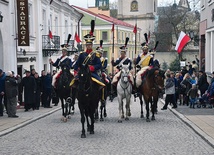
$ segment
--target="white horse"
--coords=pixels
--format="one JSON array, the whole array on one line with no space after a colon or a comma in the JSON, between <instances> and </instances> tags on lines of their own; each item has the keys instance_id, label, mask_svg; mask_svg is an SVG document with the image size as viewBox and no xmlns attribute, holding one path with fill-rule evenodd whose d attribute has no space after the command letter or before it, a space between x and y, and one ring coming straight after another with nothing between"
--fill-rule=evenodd
<instances>
[{"instance_id":1,"label":"white horse","mask_svg":"<svg viewBox=\"0 0 214 155\"><path fill-rule=\"evenodd\" d=\"M133 78L134 77L129 77L129 64L127 65L122 65L121 73L121 77L117 85L117 94L119 105L119 118L118 122L121 123L123 118L124 118L123 101L123 99L126 99L126 115L125 120L129 120L128 116L131 116L130 107L130 102L132 90L132 85L129 81L129 78Z\"/></svg>"}]
</instances>

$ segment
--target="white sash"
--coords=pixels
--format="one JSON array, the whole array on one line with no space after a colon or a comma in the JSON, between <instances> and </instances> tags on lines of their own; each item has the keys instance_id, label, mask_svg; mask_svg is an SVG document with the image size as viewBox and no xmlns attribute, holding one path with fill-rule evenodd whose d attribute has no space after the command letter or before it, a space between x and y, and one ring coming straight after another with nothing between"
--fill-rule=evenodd
<instances>
[{"instance_id":1,"label":"white sash","mask_svg":"<svg viewBox=\"0 0 214 155\"><path fill-rule=\"evenodd\" d=\"M57 66L60 66L61 62L65 60L65 59L69 57L67 56L63 57L59 62L59 65Z\"/></svg>"},{"instance_id":2,"label":"white sash","mask_svg":"<svg viewBox=\"0 0 214 155\"><path fill-rule=\"evenodd\" d=\"M119 66L123 64L123 63L127 58L126 56L123 60L122 59L118 65Z\"/></svg>"}]
</instances>

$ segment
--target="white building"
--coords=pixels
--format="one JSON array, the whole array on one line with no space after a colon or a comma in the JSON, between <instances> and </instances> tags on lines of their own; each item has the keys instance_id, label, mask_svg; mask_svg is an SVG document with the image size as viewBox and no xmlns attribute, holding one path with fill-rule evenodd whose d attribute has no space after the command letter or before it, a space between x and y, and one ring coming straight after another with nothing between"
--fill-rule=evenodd
<instances>
[{"instance_id":1,"label":"white building","mask_svg":"<svg viewBox=\"0 0 214 155\"><path fill-rule=\"evenodd\" d=\"M200 63L201 69L205 69L206 72L213 72L214 70L214 61L213 63L214 57L214 0L201 0L201 12L200 31ZM205 60L205 65L204 63Z\"/></svg>"},{"instance_id":2,"label":"white building","mask_svg":"<svg viewBox=\"0 0 214 155\"><path fill-rule=\"evenodd\" d=\"M33 68L40 74L41 70L45 70L47 71L51 70L49 63L49 59L50 57L54 60L62 54L56 51L60 50L60 45L65 43L67 39L68 34L72 34L71 40L73 40L75 32L81 32L79 27L82 14L77 11L69 5L69 0L54 0L51 5L49 0L28 0L28 9L29 31L29 46L18 46L18 42L16 42L15 35L19 31L16 25L17 18L17 11L13 8L17 9L17 5L12 2L1 2L1 0L0 3L4 3L5 7L2 11L2 15L7 12L8 18L1 23L0 24L0 48L4 58L1 65L3 69L10 70L18 70L18 74L22 75L25 69L29 70ZM49 34L49 29L52 33L54 39L50 39ZM8 27L10 28L10 32L8 31Z\"/></svg>"}]
</instances>

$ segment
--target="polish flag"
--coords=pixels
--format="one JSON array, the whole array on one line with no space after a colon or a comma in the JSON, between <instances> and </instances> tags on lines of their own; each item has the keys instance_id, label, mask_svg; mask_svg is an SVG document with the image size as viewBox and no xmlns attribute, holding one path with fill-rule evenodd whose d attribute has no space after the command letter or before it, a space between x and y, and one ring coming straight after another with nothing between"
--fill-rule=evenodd
<instances>
[{"instance_id":1,"label":"polish flag","mask_svg":"<svg viewBox=\"0 0 214 155\"><path fill-rule=\"evenodd\" d=\"M49 30L49 38L52 39L53 37L51 30Z\"/></svg>"},{"instance_id":2,"label":"polish flag","mask_svg":"<svg viewBox=\"0 0 214 155\"><path fill-rule=\"evenodd\" d=\"M133 34L134 32L136 35L137 31L137 24L135 24L135 26L133 30Z\"/></svg>"},{"instance_id":3,"label":"polish flag","mask_svg":"<svg viewBox=\"0 0 214 155\"><path fill-rule=\"evenodd\" d=\"M185 46L190 40L190 37L182 31L181 31L180 35L176 44L175 50L177 50L178 54L180 54L182 50Z\"/></svg>"},{"instance_id":4,"label":"polish flag","mask_svg":"<svg viewBox=\"0 0 214 155\"><path fill-rule=\"evenodd\" d=\"M76 31L75 34L75 39L77 43L80 43L81 41Z\"/></svg>"},{"instance_id":5,"label":"polish flag","mask_svg":"<svg viewBox=\"0 0 214 155\"><path fill-rule=\"evenodd\" d=\"M112 28L111 31L114 32L114 24L112 24Z\"/></svg>"}]
</instances>

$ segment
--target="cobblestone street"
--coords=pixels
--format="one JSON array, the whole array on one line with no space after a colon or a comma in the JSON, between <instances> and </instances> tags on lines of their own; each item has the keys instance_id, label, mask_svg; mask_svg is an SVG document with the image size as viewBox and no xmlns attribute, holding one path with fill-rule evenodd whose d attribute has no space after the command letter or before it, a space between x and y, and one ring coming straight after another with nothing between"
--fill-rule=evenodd
<instances>
[{"instance_id":1,"label":"cobblestone street","mask_svg":"<svg viewBox=\"0 0 214 155\"><path fill-rule=\"evenodd\" d=\"M86 134L86 139L80 139L81 131L81 127L79 110L76 103L76 111L70 120L66 123L61 122L61 110L17 130L0 138L0 154L9 155L32 155L39 154L44 155L48 154L59 155L57 154L74 155L79 154L84 155L93 154L104 155L137 155L141 154L150 155L170 155L174 154L179 155L187 155L191 154L196 155L214 155L214 148L213 148L177 117L169 110L161 111L162 103L159 102L159 111L156 116L156 120L149 123L144 119L140 119L140 106L139 102L132 102L131 107L131 111L132 115L129 121L123 121L123 123L118 123L118 104L116 99L112 102L107 102L107 113L108 115L103 122L97 122L95 125L95 135Z\"/></svg>"}]
</instances>

